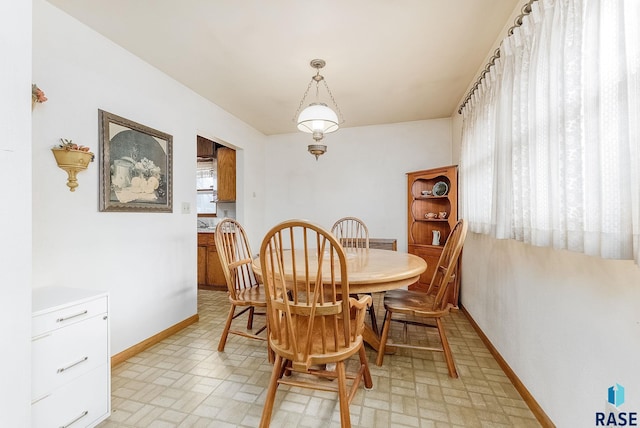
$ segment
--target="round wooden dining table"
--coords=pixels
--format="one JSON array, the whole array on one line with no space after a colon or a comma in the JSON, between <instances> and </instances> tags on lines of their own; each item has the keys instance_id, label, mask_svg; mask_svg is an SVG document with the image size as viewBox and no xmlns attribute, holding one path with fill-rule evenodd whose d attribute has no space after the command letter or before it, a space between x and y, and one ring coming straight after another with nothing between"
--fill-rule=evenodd
<instances>
[{"instance_id":1,"label":"round wooden dining table","mask_svg":"<svg viewBox=\"0 0 640 428\"><path fill-rule=\"evenodd\" d=\"M354 294L360 294L386 291L407 286L416 282L421 274L427 269L427 263L421 258L412 254L388 250L374 249L363 249L345 248L349 286L349 293ZM379 338L368 324L365 324L364 341L377 350L379 346ZM260 257L253 258L252 267L259 279L262 275ZM304 265L299 263L300 274L304 274ZM291 252L285 252L285 257L290 256ZM302 260L302 254L298 257Z\"/></svg>"}]
</instances>

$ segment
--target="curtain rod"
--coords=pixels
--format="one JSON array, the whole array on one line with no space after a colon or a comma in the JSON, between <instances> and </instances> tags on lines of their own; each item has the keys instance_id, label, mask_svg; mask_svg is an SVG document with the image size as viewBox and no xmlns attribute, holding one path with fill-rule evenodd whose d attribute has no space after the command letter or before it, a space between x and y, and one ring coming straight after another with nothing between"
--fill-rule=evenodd
<instances>
[{"instance_id":1,"label":"curtain rod","mask_svg":"<svg viewBox=\"0 0 640 428\"><path fill-rule=\"evenodd\" d=\"M497 48L475 83L469 91L459 108L458 113L460 114L479 86L487 73L488 73L491 66L495 65L495 61L500 57L500 48ZM507 37L512 35L515 29L523 24L523 17L531 13L532 9L532 4L539 0L530 0L521 8L521 14L516 17L513 27L512 25L507 32Z\"/></svg>"}]
</instances>

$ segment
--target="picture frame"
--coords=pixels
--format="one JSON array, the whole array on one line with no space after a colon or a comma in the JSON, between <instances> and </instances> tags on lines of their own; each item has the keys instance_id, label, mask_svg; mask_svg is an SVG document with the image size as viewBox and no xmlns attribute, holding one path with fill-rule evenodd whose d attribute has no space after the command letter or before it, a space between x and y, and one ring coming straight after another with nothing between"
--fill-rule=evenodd
<instances>
[{"instance_id":1,"label":"picture frame","mask_svg":"<svg viewBox=\"0 0 640 428\"><path fill-rule=\"evenodd\" d=\"M100 212L173 212L172 199L172 136L165 133L105 111L99 109L99 122L100 134L99 141L100 167L99 186L100 190L99 207Z\"/></svg>"}]
</instances>

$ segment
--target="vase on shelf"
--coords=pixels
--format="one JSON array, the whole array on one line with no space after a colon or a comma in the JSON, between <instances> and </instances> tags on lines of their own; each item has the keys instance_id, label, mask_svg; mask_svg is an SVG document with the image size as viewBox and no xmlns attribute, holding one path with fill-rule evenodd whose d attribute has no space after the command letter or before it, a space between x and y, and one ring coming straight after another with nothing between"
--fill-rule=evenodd
<instances>
[{"instance_id":1,"label":"vase on shelf","mask_svg":"<svg viewBox=\"0 0 640 428\"><path fill-rule=\"evenodd\" d=\"M431 232L433 232L432 245L436 246L440 245L440 235L441 237L440 231L435 230Z\"/></svg>"}]
</instances>

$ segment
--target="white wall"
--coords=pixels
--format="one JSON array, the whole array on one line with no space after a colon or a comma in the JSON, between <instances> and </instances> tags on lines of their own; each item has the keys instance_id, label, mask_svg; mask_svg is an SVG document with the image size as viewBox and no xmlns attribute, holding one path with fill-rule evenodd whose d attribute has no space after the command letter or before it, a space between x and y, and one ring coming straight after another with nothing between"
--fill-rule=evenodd
<instances>
[{"instance_id":1,"label":"white wall","mask_svg":"<svg viewBox=\"0 0 640 428\"><path fill-rule=\"evenodd\" d=\"M195 206L196 134L222 141L238 149L238 194L244 201L238 204L238 218L252 228L261 222L264 164L262 159L265 137L245 124L106 39L43 0L33 0L33 78L50 99L37 107L33 114L33 286L62 285L108 290L111 296L112 353L117 353L195 314L197 291L196 221ZM50 150L63 137L88 146L98 155L98 109L102 109L169 134L173 135L173 213L104 213L98 211L98 188L99 158L85 171L78 174L79 186L73 194L66 186L66 173L57 167ZM189 202L193 211L189 214L181 214L182 202ZM246 194L256 191L257 197L245 198Z\"/></svg>"},{"instance_id":2,"label":"white wall","mask_svg":"<svg viewBox=\"0 0 640 428\"><path fill-rule=\"evenodd\" d=\"M626 388L626 401L621 411L640 412L640 306L640 268L631 261L605 260L576 253L535 247L511 240L495 240L484 235L470 234L465 244L461 292L462 303L557 427L595 426L595 412L608 412L607 389L617 382Z\"/></svg>"},{"instance_id":3,"label":"white wall","mask_svg":"<svg viewBox=\"0 0 640 428\"><path fill-rule=\"evenodd\" d=\"M386 125L345 128L324 137L328 151L317 160L307 152L307 146L314 142L309 134L297 133L270 137L267 146L267 198L265 216L265 226L270 227L281 221L292 218L304 218L330 228L336 219L346 216L355 216L365 220L372 238L397 238L399 250L407 251L407 172L442 166L451 165L451 123L449 119L441 119Z\"/></svg>"},{"instance_id":4,"label":"white wall","mask_svg":"<svg viewBox=\"0 0 640 428\"><path fill-rule=\"evenodd\" d=\"M31 122L30 99L31 71L31 1L10 2L0 2L0 131L0 180L3 184L0 191L0 313L0 336L3 342L0 363L2 370L0 386L0 426L25 427L30 426L31 378L30 374L31 360L30 344L31 320L31 179Z\"/></svg>"}]
</instances>

